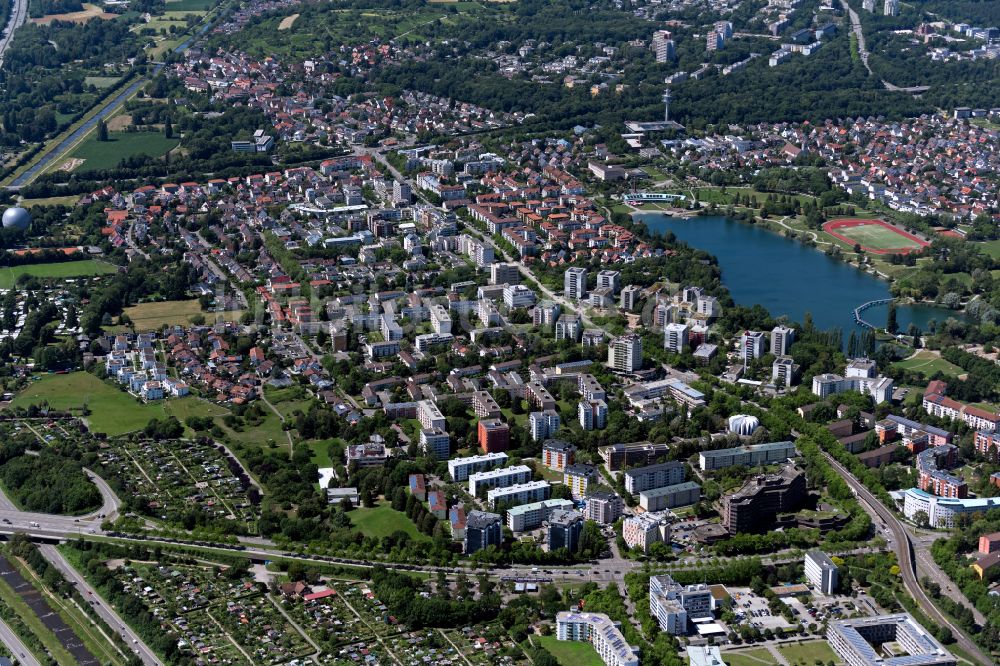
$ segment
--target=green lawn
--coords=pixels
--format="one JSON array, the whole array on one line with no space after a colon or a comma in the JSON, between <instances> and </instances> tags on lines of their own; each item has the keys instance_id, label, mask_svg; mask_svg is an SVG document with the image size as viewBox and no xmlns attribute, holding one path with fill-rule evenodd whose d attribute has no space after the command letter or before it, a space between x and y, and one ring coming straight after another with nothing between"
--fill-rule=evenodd
<instances>
[{"instance_id":1,"label":"green lawn","mask_svg":"<svg viewBox=\"0 0 1000 666\"><path fill-rule=\"evenodd\" d=\"M87 372L76 372L62 375L44 375L15 397L11 404L17 408L45 402L54 409L80 409L85 402L91 412L86 418L92 430L114 436L141 429L153 418L163 418L171 413L182 420L191 414L206 415L213 406L193 396L150 403L142 403L127 393Z\"/></svg>"},{"instance_id":2,"label":"green lawn","mask_svg":"<svg viewBox=\"0 0 1000 666\"><path fill-rule=\"evenodd\" d=\"M179 144L179 138L167 139L162 132L147 131L139 132L111 132L107 142L98 142L96 130L66 157L84 160L83 164L77 167L76 171L82 172L115 168L122 159L144 154L158 159Z\"/></svg>"},{"instance_id":3,"label":"green lawn","mask_svg":"<svg viewBox=\"0 0 1000 666\"><path fill-rule=\"evenodd\" d=\"M817 660L821 660L824 664L830 662L840 663L840 659L825 641L817 640L803 643L788 644L777 647L780 654L793 666L800 664L807 666L812 666Z\"/></svg>"},{"instance_id":4,"label":"green lawn","mask_svg":"<svg viewBox=\"0 0 1000 666\"><path fill-rule=\"evenodd\" d=\"M839 234L864 247L876 250L910 248L920 248L919 243L900 234L890 228L874 223L850 227L842 227L835 230Z\"/></svg>"},{"instance_id":5,"label":"green lawn","mask_svg":"<svg viewBox=\"0 0 1000 666\"><path fill-rule=\"evenodd\" d=\"M84 85L93 85L99 89L104 89L110 87L120 80L121 77L115 76L86 76L84 79Z\"/></svg>"},{"instance_id":6,"label":"green lawn","mask_svg":"<svg viewBox=\"0 0 1000 666\"><path fill-rule=\"evenodd\" d=\"M907 359L894 363L893 366L899 368L912 371L917 371L927 376L930 376L939 371L949 376L956 377L966 372L963 369L951 363L930 351L924 350L920 350Z\"/></svg>"},{"instance_id":7,"label":"green lawn","mask_svg":"<svg viewBox=\"0 0 1000 666\"><path fill-rule=\"evenodd\" d=\"M225 321L235 321L239 319L242 311L228 311L219 313L202 311L198 300L183 300L179 301L167 301L144 303L123 309L125 313L132 321L136 331L150 331L159 329L163 326L181 325L185 326L191 324L191 319L197 315L202 315L207 323L213 323L220 317Z\"/></svg>"},{"instance_id":8,"label":"green lawn","mask_svg":"<svg viewBox=\"0 0 1000 666\"><path fill-rule=\"evenodd\" d=\"M393 510L389 503L383 503L373 508L358 508L351 511L348 515L353 526L366 536L380 538L391 534L397 531L402 531L409 535L413 540L429 540L427 536L420 532L411 520L404 513Z\"/></svg>"},{"instance_id":9,"label":"green lawn","mask_svg":"<svg viewBox=\"0 0 1000 666\"><path fill-rule=\"evenodd\" d=\"M771 666L774 662L774 658L768 650L761 648L723 652L722 656L725 663L729 666Z\"/></svg>"},{"instance_id":10,"label":"green lawn","mask_svg":"<svg viewBox=\"0 0 1000 666\"><path fill-rule=\"evenodd\" d=\"M534 639L543 647L552 654L561 666L603 666L604 662L590 643L581 641L561 641L553 636L541 636Z\"/></svg>"},{"instance_id":11,"label":"green lawn","mask_svg":"<svg viewBox=\"0 0 1000 666\"><path fill-rule=\"evenodd\" d=\"M43 279L63 279L108 274L117 272L117 267L105 262L87 259L83 260L56 263L34 264L0 268L0 288L9 289L14 286L16 278L21 275L29 275Z\"/></svg>"},{"instance_id":12,"label":"green lawn","mask_svg":"<svg viewBox=\"0 0 1000 666\"><path fill-rule=\"evenodd\" d=\"M164 7L167 11L173 12L178 11L193 12L204 11L210 9L216 4L216 0L167 0Z\"/></svg>"},{"instance_id":13,"label":"green lawn","mask_svg":"<svg viewBox=\"0 0 1000 666\"><path fill-rule=\"evenodd\" d=\"M977 244L985 253L995 259L1000 259L1000 240L993 240L991 241L982 242Z\"/></svg>"}]
</instances>

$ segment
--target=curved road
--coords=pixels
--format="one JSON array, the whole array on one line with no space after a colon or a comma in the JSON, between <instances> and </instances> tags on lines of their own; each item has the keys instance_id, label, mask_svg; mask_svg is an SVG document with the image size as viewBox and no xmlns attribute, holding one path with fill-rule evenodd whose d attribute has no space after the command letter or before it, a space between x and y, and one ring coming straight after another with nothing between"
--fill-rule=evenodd
<instances>
[{"instance_id":1,"label":"curved road","mask_svg":"<svg viewBox=\"0 0 1000 666\"><path fill-rule=\"evenodd\" d=\"M842 465L830 455L824 452L824 456L855 492L861 504L872 517L880 519L892 532L894 539L893 547L898 559L905 587L921 609L929 618L949 628L954 636L958 645L972 658L984 666L994 663L964 633L948 620L927 595L917 580L913 545L908 534L903 525L890 510L886 507L859 481Z\"/></svg>"}]
</instances>

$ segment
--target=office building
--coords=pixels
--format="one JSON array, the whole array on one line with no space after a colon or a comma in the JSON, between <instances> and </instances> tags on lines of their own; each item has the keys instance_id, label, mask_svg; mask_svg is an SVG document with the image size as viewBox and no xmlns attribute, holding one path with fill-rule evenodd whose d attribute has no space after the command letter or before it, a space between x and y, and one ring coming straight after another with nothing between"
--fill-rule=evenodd
<instances>
[{"instance_id":1,"label":"office building","mask_svg":"<svg viewBox=\"0 0 1000 666\"><path fill-rule=\"evenodd\" d=\"M586 297L587 293L587 273L586 269L578 267L571 267L564 272L564 294L565 298L575 300L580 300Z\"/></svg>"},{"instance_id":2,"label":"office building","mask_svg":"<svg viewBox=\"0 0 1000 666\"><path fill-rule=\"evenodd\" d=\"M929 526L939 528L953 528L961 517L971 518L975 516L1000 507L1000 497L982 498L955 498L939 497L917 488L911 488L903 491L903 514L912 521L916 520L919 514L925 515Z\"/></svg>"},{"instance_id":3,"label":"office building","mask_svg":"<svg viewBox=\"0 0 1000 666\"><path fill-rule=\"evenodd\" d=\"M550 512L546 533L546 545L549 552L561 549L565 549L571 552L575 552L579 549L580 539L583 527L583 515L577 511L561 509Z\"/></svg>"},{"instance_id":4,"label":"office building","mask_svg":"<svg viewBox=\"0 0 1000 666\"><path fill-rule=\"evenodd\" d=\"M525 465L514 465L514 466L473 473L468 477L468 493L474 497L478 497L481 491L499 487L505 487L530 481L532 474L531 469Z\"/></svg>"},{"instance_id":5,"label":"office building","mask_svg":"<svg viewBox=\"0 0 1000 666\"><path fill-rule=\"evenodd\" d=\"M534 442L543 441L555 435L559 429L561 424L560 417L558 412L552 409L548 410L530 413L528 421L530 436Z\"/></svg>"},{"instance_id":6,"label":"office building","mask_svg":"<svg viewBox=\"0 0 1000 666\"><path fill-rule=\"evenodd\" d=\"M581 400L578 404L578 418L581 428L586 431L603 429L607 426L608 406L604 400Z\"/></svg>"},{"instance_id":7,"label":"office building","mask_svg":"<svg viewBox=\"0 0 1000 666\"><path fill-rule=\"evenodd\" d=\"M813 376L812 392L820 398L826 398L834 394L850 391L855 391L872 397L876 404L891 401L894 390L893 380L889 377L875 376L865 376L857 375L845 377L834 373L826 373Z\"/></svg>"},{"instance_id":8,"label":"office building","mask_svg":"<svg viewBox=\"0 0 1000 666\"><path fill-rule=\"evenodd\" d=\"M827 554L818 550L813 550L806 553L804 566L806 579L818 590L824 595L832 595L836 590L839 584L839 570Z\"/></svg>"},{"instance_id":9,"label":"office building","mask_svg":"<svg viewBox=\"0 0 1000 666\"><path fill-rule=\"evenodd\" d=\"M490 507L505 506L510 507L548 499L550 488L550 484L544 481L529 481L529 482L501 488L494 488L488 491L487 500Z\"/></svg>"},{"instance_id":10,"label":"office building","mask_svg":"<svg viewBox=\"0 0 1000 666\"><path fill-rule=\"evenodd\" d=\"M630 373L642 368L642 338L636 334L627 334L613 339L608 346L608 366L617 372Z\"/></svg>"},{"instance_id":11,"label":"office building","mask_svg":"<svg viewBox=\"0 0 1000 666\"><path fill-rule=\"evenodd\" d=\"M574 464L566 467L563 476L563 482L569 489L573 498L578 500L583 498L586 494L588 489L591 485L596 483L597 478L597 474L596 470L593 466L584 464Z\"/></svg>"},{"instance_id":12,"label":"office building","mask_svg":"<svg viewBox=\"0 0 1000 666\"><path fill-rule=\"evenodd\" d=\"M432 456L438 460L447 460L450 455L450 437L448 433L440 429L429 430L427 429L421 429L419 443L421 450L427 455Z\"/></svg>"},{"instance_id":13,"label":"office building","mask_svg":"<svg viewBox=\"0 0 1000 666\"><path fill-rule=\"evenodd\" d=\"M770 339L770 353L776 356L789 356L791 346L794 341L795 329L790 328L783 325L779 325L772 328Z\"/></svg>"},{"instance_id":14,"label":"office building","mask_svg":"<svg viewBox=\"0 0 1000 666\"><path fill-rule=\"evenodd\" d=\"M722 501L722 524L730 534L753 531L773 525L778 514L797 510L806 494L806 482L804 472L793 464L785 464L779 473L758 475L747 481L738 491L724 497Z\"/></svg>"},{"instance_id":15,"label":"office building","mask_svg":"<svg viewBox=\"0 0 1000 666\"><path fill-rule=\"evenodd\" d=\"M557 622L556 635L558 640L586 641L591 643L606 666L639 666L638 650L629 645L614 622L606 615L595 613L559 612L556 617Z\"/></svg>"},{"instance_id":16,"label":"office building","mask_svg":"<svg viewBox=\"0 0 1000 666\"><path fill-rule=\"evenodd\" d=\"M464 554L471 554L492 545L498 547L502 544L502 520L500 515L476 510L472 510L466 515L464 538Z\"/></svg>"},{"instance_id":17,"label":"office building","mask_svg":"<svg viewBox=\"0 0 1000 666\"><path fill-rule=\"evenodd\" d=\"M496 452L483 455L478 455L469 457L450 459L448 462L449 473L453 481L457 482L466 481L471 474L504 466L507 462L508 458L507 454L502 452Z\"/></svg>"},{"instance_id":18,"label":"office building","mask_svg":"<svg viewBox=\"0 0 1000 666\"><path fill-rule=\"evenodd\" d=\"M614 491L602 489L590 489L585 499L585 518L599 524L612 525L622 516L624 509L624 502Z\"/></svg>"},{"instance_id":19,"label":"office building","mask_svg":"<svg viewBox=\"0 0 1000 666\"><path fill-rule=\"evenodd\" d=\"M479 421L477 429L479 447L485 453L503 452L508 448L510 437L510 430L508 425L498 419L485 419Z\"/></svg>"},{"instance_id":20,"label":"office building","mask_svg":"<svg viewBox=\"0 0 1000 666\"><path fill-rule=\"evenodd\" d=\"M827 626L827 640L832 648L847 666L956 666L957 660L922 626L908 613L831 621ZM895 649L887 654L886 649L890 644Z\"/></svg>"},{"instance_id":21,"label":"office building","mask_svg":"<svg viewBox=\"0 0 1000 666\"><path fill-rule=\"evenodd\" d=\"M667 350L677 354L683 353L688 347L688 325L679 323L671 323L666 325L664 332L664 348Z\"/></svg>"},{"instance_id":22,"label":"office building","mask_svg":"<svg viewBox=\"0 0 1000 666\"><path fill-rule=\"evenodd\" d=\"M798 455L793 442L789 441L782 441L699 452L699 466L702 471L711 471L737 465L751 467L781 463Z\"/></svg>"},{"instance_id":23,"label":"office building","mask_svg":"<svg viewBox=\"0 0 1000 666\"><path fill-rule=\"evenodd\" d=\"M765 333L757 331L746 331L741 335L740 350L742 363L746 366L750 364L756 359L761 358L765 353Z\"/></svg>"},{"instance_id":24,"label":"office building","mask_svg":"<svg viewBox=\"0 0 1000 666\"><path fill-rule=\"evenodd\" d=\"M663 463L629 469L624 472L624 485L626 490L633 495L648 490L678 484L685 480L685 467L683 462L675 461L669 461Z\"/></svg>"},{"instance_id":25,"label":"office building","mask_svg":"<svg viewBox=\"0 0 1000 666\"><path fill-rule=\"evenodd\" d=\"M571 500L561 499L549 499L513 507L507 510L507 523L512 532L516 533L537 528L548 520L551 513L556 510L572 510L575 505Z\"/></svg>"},{"instance_id":26,"label":"office building","mask_svg":"<svg viewBox=\"0 0 1000 666\"><path fill-rule=\"evenodd\" d=\"M655 512L694 504L700 501L700 486L690 481L639 492L639 504L645 511Z\"/></svg>"},{"instance_id":27,"label":"office building","mask_svg":"<svg viewBox=\"0 0 1000 666\"><path fill-rule=\"evenodd\" d=\"M549 469L555 471L563 471L574 462L575 458L576 447L566 442L559 440L550 440L543 443L542 454L542 463Z\"/></svg>"},{"instance_id":28,"label":"office building","mask_svg":"<svg viewBox=\"0 0 1000 666\"><path fill-rule=\"evenodd\" d=\"M707 585L703 584L688 585L684 586L677 583L668 575L649 577L649 593L650 613L657 621L663 631L673 635L687 635L688 620L697 621L711 620L713 604L712 594Z\"/></svg>"},{"instance_id":29,"label":"office building","mask_svg":"<svg viewBox=\"0 0 1000 666\"><path fill-rule=\"evenodd\" d=\"M647 553L652 545L660 542L669 544L671 539L670 520L666 514L645 512L634 516L629 516L624 519L622 530L623 538L629 548L640 549Z\"/></svg>"}]
</instances>

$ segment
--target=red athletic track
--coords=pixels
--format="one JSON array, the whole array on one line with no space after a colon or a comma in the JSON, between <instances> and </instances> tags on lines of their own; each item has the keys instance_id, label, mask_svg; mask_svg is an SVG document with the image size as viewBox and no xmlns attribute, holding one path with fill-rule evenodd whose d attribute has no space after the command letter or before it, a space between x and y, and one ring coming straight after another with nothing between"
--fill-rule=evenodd
<instances>
[{"instance_id":1,"label":"red athletic track","mask_svg":"<svg viewBox=\"0 0 1000 666\"><path fill-rule=\"evenodd\" d=\"M853 246L858 242L839 233L836 229L849 228L868 225L878 225L890 230L899 235L918 244L922 248L930 245L930 243L912 234L887 223L879 219L852 219L833 220L823 224L823 230L835 237ZM880 255L891 254L906 254L912 251L917 251L918 248L909 247L893 248L872 248L862 245L862 249L868 253Z\"/></svg>"}]
</instances>

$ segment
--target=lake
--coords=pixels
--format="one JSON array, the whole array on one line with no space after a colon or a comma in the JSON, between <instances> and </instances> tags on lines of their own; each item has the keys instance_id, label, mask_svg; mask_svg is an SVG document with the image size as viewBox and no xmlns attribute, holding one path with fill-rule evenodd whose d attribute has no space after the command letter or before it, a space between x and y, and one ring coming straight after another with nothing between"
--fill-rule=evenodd
<instances>
[{"instance_id":1,"label":"lake","mask_svg":"<svg viewBox=\"0 0 1000 666\"><path fill-rule=\"evenodd\" d=\"M659 213L640 213L635 216L643 221L651 232L661 234L670 231L681 241L712 254L718 259L724 282L736 303L748 306L760 304L774 316L786 315L793 321L801 323L806 312L810 312L817 329L840 327L847 334L854 328L853 309L866 302L890 297L888 283L843 262L827 256L821 251L758 226L739 222L722 216L675 218ZM897 309L897 320L900 330L905 330L912 321L924 331L932 318L942 323L947 317L961 316L947 309L925 305L900 305ZM885 326L888 306L876 306L865 311L864 318L876 326Z\"/></svg>"}]
</instances>

